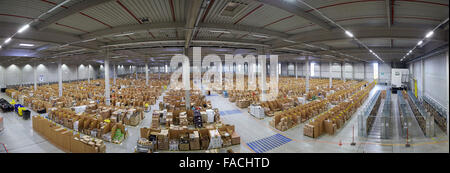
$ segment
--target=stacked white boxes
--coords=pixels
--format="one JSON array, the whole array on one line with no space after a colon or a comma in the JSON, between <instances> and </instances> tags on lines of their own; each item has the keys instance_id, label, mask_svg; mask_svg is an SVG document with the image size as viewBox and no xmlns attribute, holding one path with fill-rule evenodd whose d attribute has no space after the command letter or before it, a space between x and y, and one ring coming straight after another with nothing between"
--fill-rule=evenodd
<instances>
[{"instance_id":1,"label":"stacked white boxes","mask_svg":"<svg viewBox=\"0 0 450 173\"><path fill-rule=\"evenodd\" d=\"M257 118L264 118L265 116L264 110L260 105L256 105L252 104L251 106L250 104L249 111L250 109L250 114L256 117Z\"/></svg>"},{"instance_id":2,"label":"stacked white boxes","mask_svg":"<svg viewBox=\"0 0 450 173\"><path fill-rule=\"evenodd\" d=\"M217 129L213 130L209 130L210 140L209 146L208 149L210 149L221 148L222 146L223 140L222 142L221 136Z\"/></svg>"},{"instance_id":3,"label":"stacked white boxes","mask_svg":"<svg viewBox=\"0 0 450 173\"><path fill-rule=\"evenodd\" d=\"M214 121L214 111L212 109L208 109L207 111L206 109L207 117L207 122L209 123L213 123Z\"/></svg>"}]
</instances>

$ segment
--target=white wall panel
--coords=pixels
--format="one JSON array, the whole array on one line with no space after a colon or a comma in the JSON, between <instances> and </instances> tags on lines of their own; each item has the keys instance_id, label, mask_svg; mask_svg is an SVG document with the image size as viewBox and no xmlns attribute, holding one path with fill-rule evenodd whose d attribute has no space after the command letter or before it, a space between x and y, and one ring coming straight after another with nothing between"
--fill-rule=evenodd
<instances>
[{"instance_id":1,"label":"white wall panel","mask_svg":"<svg viewBox=\"0 0 450 173\"><path fill-rule=\"evenodd\" d=\"M442 105L444 106L448 104L449 100L448 95L448 85L445 85L449 76L446 73L446 54L445 53L428 58L424 60L424 76L425 82L424 90L425 88L424 94L434 99Z\"/></svg>"},{"instance_id":2,"label":"white wall panel","mask_svg":"<svg viewBox=\"0 0 450 173\"><path fill-rule=\"evenodd\" d=\"M379 63L379 71L378 69L379 73L379 83L386 83L390 84L391 76L391 66L389 64L383 63Z\"/></svg>"},{"instance_id":3,"label":"white wall panel","mask_svg":"<svg viewBox=\"0 0 450 173\"><path fill-rule=\"evenodd\" d=\"M354 71L355 75L356 76L354 76L356 80L363 80L364 78L364 64L362 63L355 63L354 66L354 68L353 68L355 72Z\"/></svg>"},{"instance_id":4,"label":"white wall panel","mask_svg":"<svg viewBox=\"0 0 450 173\"><path fill-rule=\"evenodd\" d=\"M344 75L346 79L353 79L353 73L352 75L353 71L353 65L349 63L347 63L346 62L345 67Z\"/></svg>"}]
</instances>

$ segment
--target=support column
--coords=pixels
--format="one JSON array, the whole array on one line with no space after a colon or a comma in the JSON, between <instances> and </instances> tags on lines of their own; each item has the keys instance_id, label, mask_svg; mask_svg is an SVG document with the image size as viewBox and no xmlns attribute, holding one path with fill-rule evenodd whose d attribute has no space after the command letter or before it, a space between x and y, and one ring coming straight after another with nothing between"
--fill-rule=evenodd
<instances>
[{"instance_id":1,"label":"support column","mask_svg":"<svg viewBox=\"0 0 450 173\"><path fill-rule=\"evenodd\" d=\"M363 63L363 77L364 79L362 80L366 80L366 63Z\"/></svg>"},{"instance_id":2,"label":"support column","mask_svg":"<svg viewBox=\"0 0 450 173\"><path fill-rule=\"evenodd\" d=\"M322 79L322 71L321 62L318 63L319 67L319 78Z\"/></svg>"},{"instance_id":3,"label":"support column","mask_svg":"<svg viewBox=\"0 0 450 173\"><path fill-rule=\"evenodd\" d=\"M298 62L296 62L295 65L295 76L297 80L298 77Z\"/></svg>"},{"instance_id":4,"label":"support column","mask_svg":"<svg viewBox=\"0 0 450 173\"><path fill-rule=\"evenodd\" d=\"M35 62L34 64L33 71L34 75L33 73L34 85L34 91L38 90L37 89L37 67Z\"/></svg>"},{"instance_id":5,"label":"support column","mask_svg":"<svg viewBox=\"0 0 450 173\"><path fill-rule=\"evenodd\" d=\"M355 65L356 64L352 63L352 80L355 80Z\"/></svg>"},{"instance_id":6,"label":"support column","mask_svg":"<svg viewBox=\"0 0 450 173\"><path fill-rule=\"evenodd\" d=\"M341 80L343 80L343 82L347 82L345 80L345 62L342 62L341 65Z\"/></svg>"},{"instance_id":7,"label":"support column","mask_svg":"<svg viewBox=\"0 0 450 173\"><path fill-rule=\"evenodd\" d=\"M190 90L187 90L186 88L185 93L185 102L186 110L189 110L191 105L190 102ZM183 66L183 73L188 73L188 74L190 73L190 69L189 68L191 67ZM184 55L185 55L189 57L189 48L184 48ZM182 79L187 79L187 80L189 84L187 85L190 85L190 79L186 77L188 76L182 75ZM201 82L200 80L200 84L201 86ZM199 88L203 88L202 86ZM183 84L186 85L186 83Z\"/></svg>"},{"instance_id":8,"label":"support column","mask_svg":"<svg viewBox=\"0 0 450 173\"><path fill-rule=\"evenodd\" d=\"M422 97L424 96L425 86L425 79L424 75L425 77L424 66L424 61L422 57L421 62L421 85L422 83L421 97L419 97L419 100L422 101Z\"/></svg>"},{"instance_id":9,"label":"support column","mask_svg":"<svg viewBox=\"0 0 450 173\"><path fill-rule=\"evenodd\" d=\"M76 80L78 83L79 79L79 75L78 70L79 66L77 65L75 65L76 69Z\"/></svg>"},{"instance_id":10,"label":"support column","mask_svg":"<svg viewBox=\"0 0 450 173\"><path fill-rule=\"evenodd\" d=\"M117 76L116 67L118 65L114 64L113 67L113 84L116 85L116 80Z\"/></svg>"},{"instance_id":11,"label":"support column","mask_svg":"<svg viewBox=\"0 0 450 173\"><path fill-rule=\"evenodd\" d=\"M145 72L146 84L148 87L149 83L148 69L148 65L146 62L145 67Z\"/></svg>"},{"instance_id":12,"label":"support column","mask_svg":"<svg viewBox=\"0 0 450 173\"><path fill-rule=\"evenodd\" d=\"M159 65L158 67L158 79L160 79L161 75L161 70Z\"/></svg>"},{"instance_id":13,"label":"support column","mask_svg":"<svg viewBox=\"0 0 450 173\"><path fill-rule=\"evenodd\" d=\"M109 50L108 48L104 51L106 51L106 54L104 63L105 79L105 103L108 107L110 104L110 85L109 66Z\"/></svg>"},{"instance_id":14,"label":"support column","mask_svg":"<svg viewBox=\"0 0 450 173\"><path fill-rule=\"evenodd\" d=\"M90 83L90 80L91 76L90 78L91 74L90 69L91 65L89 63L88 65L88 69L87 67L88 71L88 83Z\"/></svg>"},{"instance_id":15,"label":"support column","mask_svg":"<svg viewBox=\"0 0 450 173\"><path fill-rule=\"evenodd\" d=\"M329 87L332 88L332 63L330 60L329 65Z\"/></svg>"},{"instance_id":16,"label":"support column","mask_svg":"<svg viewBox=\"0 0 450 173\"><path fill-rule=\"evenodd\" d=\"M62 83L62 63L61 65L62 61L60 57L59 59L58 64L58 79L59 93L59 97L62 97L63 88Z\"/></svg>"},{"instance_id":17,"label":"support column","mask_svg":"<svg viewBox=\"0 0 450 173\"><path fill-rule=\"evenodd\" d=\"M306 93L310 92L309 91L309 87L311 86L309 86L310 70L309 56L307 56L306 59L306 68L307 66L306 73Z\"/></svg>"},{"instance_id":18,"label":"support column","mask_svg":"<svg viewBox=\"0 0 450 173\"><path fill-rule=\"evenodd\" d=\"M446 68L447 80L446 85L447 83L447 94L448 94L447 96L449 99L450 95L449 96L450 92L448 92L449 88L449 75L448 77L449 73L449 52L447 51L446 57L447 55L446 62ZM449 118L450 106L448 101L447 104L447 116L446 114L447 120L447 138L449 135Z\"/></svg>"}]
</instances>

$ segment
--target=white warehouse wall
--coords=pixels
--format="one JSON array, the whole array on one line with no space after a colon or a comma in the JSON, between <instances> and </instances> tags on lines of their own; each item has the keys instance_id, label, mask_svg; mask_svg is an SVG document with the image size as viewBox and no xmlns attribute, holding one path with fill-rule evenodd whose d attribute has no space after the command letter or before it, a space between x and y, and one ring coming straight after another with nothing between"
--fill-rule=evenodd
<instances>
[{"instance_id":1,"label":"white warehouse wall","mask_svg":"<svg viewBox=\"0 0 450 173\"><path fill-rule=\"evenodd\" d=\"M410 72L412 72L413 77L417 80L418 94L419 99L421 99L423 95L427 96L433 99L443 106L448 110L449 98L449 88L448 83L449 75L446 70L447 70L448 57L447 52L429 57L423 60L423 73L421 67L422 60L411 63L409 65ZM414 85L411 86L414 87Z\"/></svg>"}]
</instances>

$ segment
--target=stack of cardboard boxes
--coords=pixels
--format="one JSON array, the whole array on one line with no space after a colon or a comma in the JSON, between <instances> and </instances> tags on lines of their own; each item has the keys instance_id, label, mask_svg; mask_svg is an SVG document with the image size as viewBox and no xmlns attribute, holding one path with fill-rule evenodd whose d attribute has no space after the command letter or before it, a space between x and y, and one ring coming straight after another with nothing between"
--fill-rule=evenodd
<instances>
[{"instance_id":1,"label":"stack of cardboard boxes","mask_svg":"<svg viewBox=\"0 0 450 173\"><path fill-rule=\"evenodd\" d=\"M66 152L81 153L106 153L106 146L103 142L103 140L97 139L92 138L86 135L81 138L79 134L73 135L73 131L63 127L57 125L53 122L40 116L32 116L32 122L33 130L35 131L52 143L61 149Z\"/></svg>"}]
</instances>

